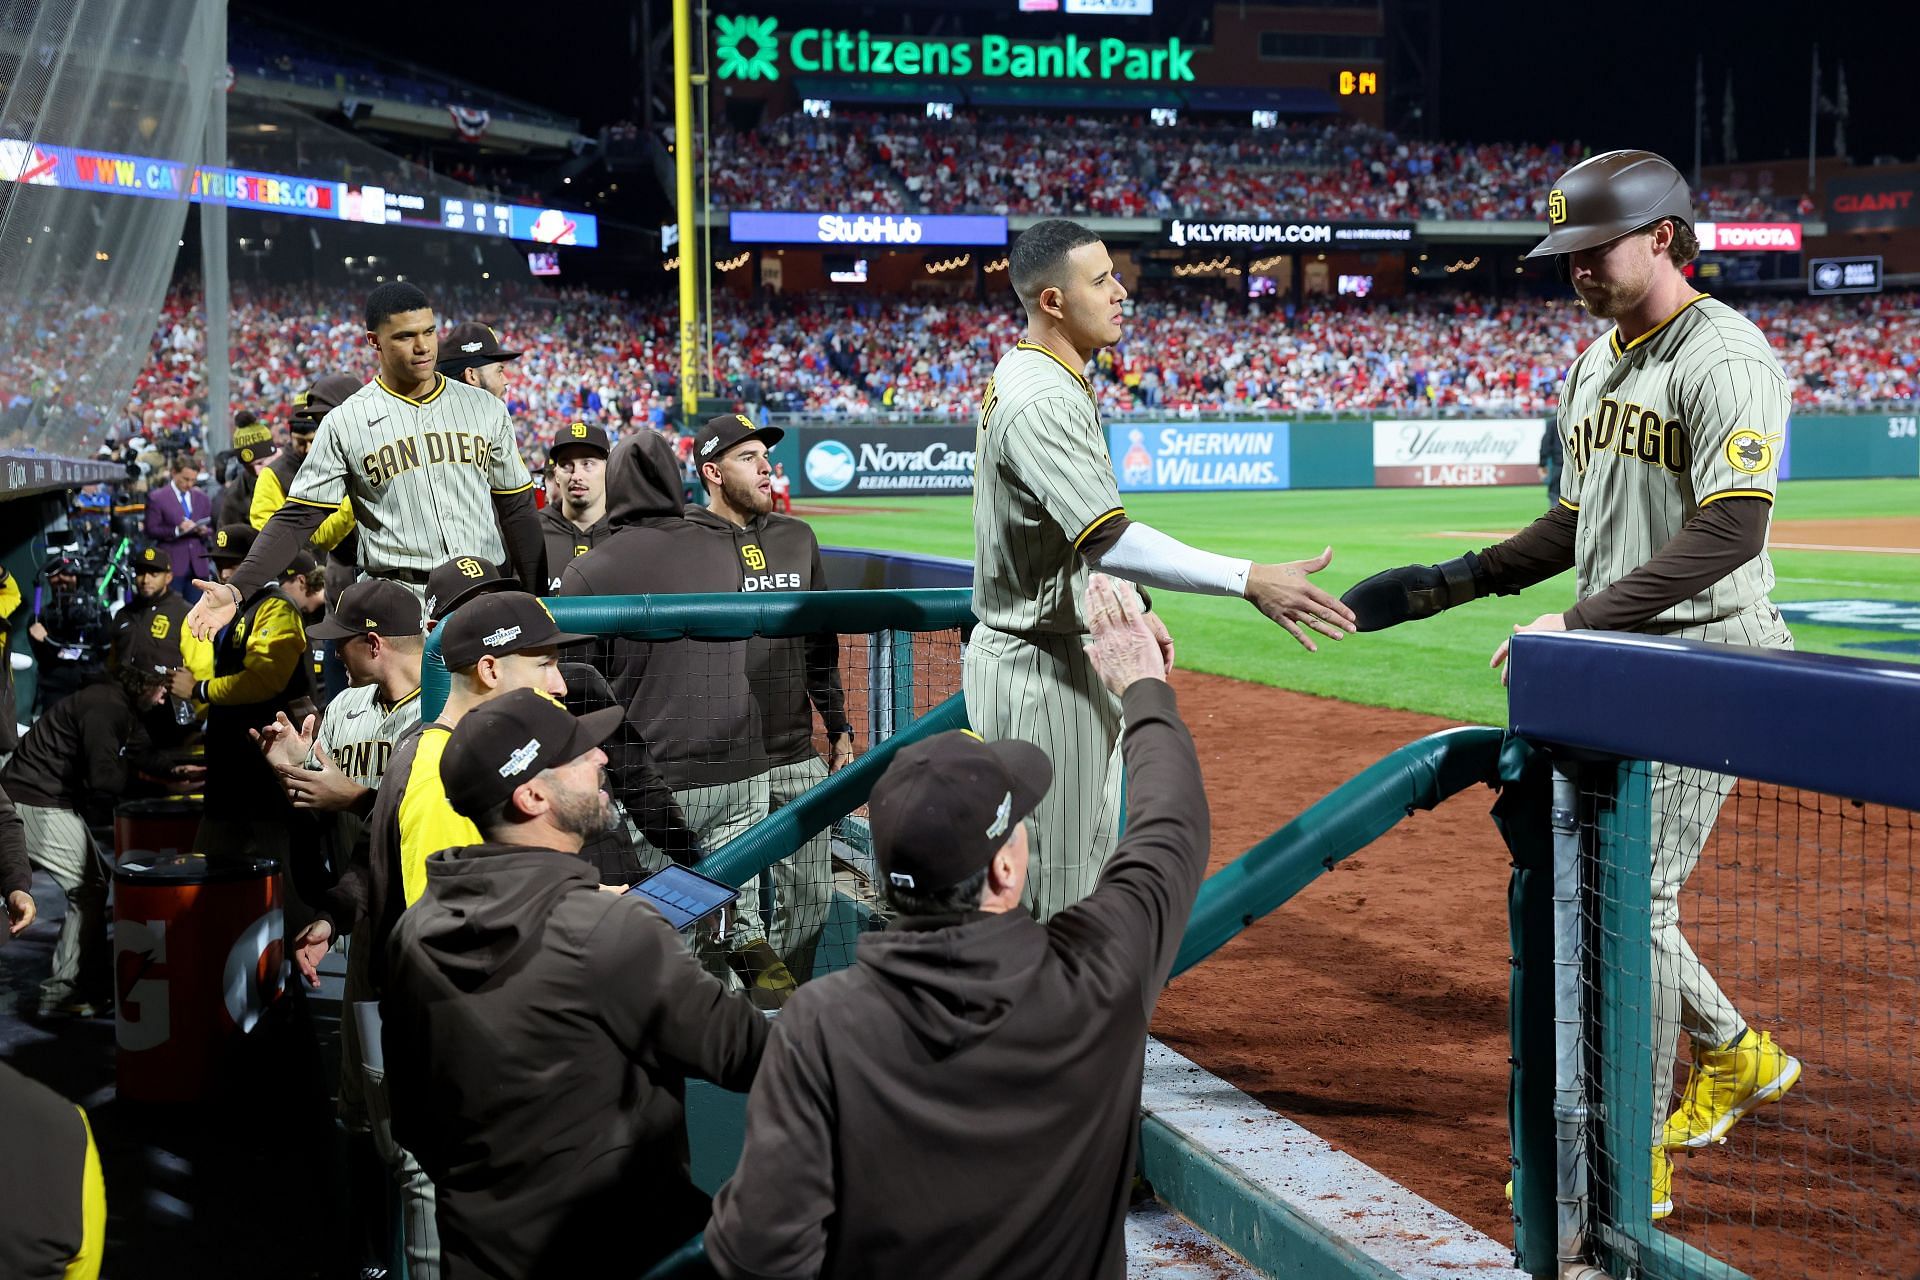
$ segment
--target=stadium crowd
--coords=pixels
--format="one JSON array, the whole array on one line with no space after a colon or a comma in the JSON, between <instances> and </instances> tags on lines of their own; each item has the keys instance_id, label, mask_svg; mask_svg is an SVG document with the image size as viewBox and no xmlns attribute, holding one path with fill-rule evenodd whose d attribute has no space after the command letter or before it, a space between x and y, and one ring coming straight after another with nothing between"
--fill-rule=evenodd
<instances>
[{"instance_id":1,"label":"stadium crowd","mask_svg":"<svg viewBox=\"0 0 1920 1280\"><path fill-rule=\"evenodd\" d=\"M792 112L753 129L716 135L711 155L715 205L739 209L1115 216L1252 217L1303 216L1357 220L1544 219L1544 192L1582 147L1420 141L1357 122L1289 122L1268 130L1198 122L1156 127L1140 116L1062 115L1036 130L1031 116L957 110L951 120L928 119L924 113L835 111L824 117ZM1709 190L1703 203L1717 218L1750 220L1811 213L1811 202L1766 191Z\"/></svg>"},{"instance_id":2,"label":"stadium crowd","mask_svg":"<svg viewBox=\"0 0 1920 1280\"><path fill-rule=\"evenodd\" d=\"M1106 413L1246 410L1536 413L1553 405L1557 373L1603 328L1565 300L1449 293L1394 301L1314 298L1301 305L1248 304L1190 285L1153 285L1138 296L1122 342L1100 356L1093 374ZM1014 307L969 300L896 300L822 295L722 307L715 320L714 365L724 392L772 411L835 415L894 413L961 419L976 412L978 387L1020 328ZM566 422L590 418L612 429L665 422L678 385L670 305L577 287L548 296L443 288L444 323L477 318L495 326L505 346L527 353L512 366L507 402L538 465L538 442ZM38 318L17 314L0 320L7 356L0 368L0 439L39 446L56 437L92 448L105 438L197 448L205 380L197 291L185 283L169 292L147 364L122 414L104 415L87 395L88 331L84 323L57 335ZM1865 299L1747 298L1740 304L1771 338L1803 408L1854 409L1912 402L1920 393L1920 311L1909 293ZM352 310L318 287L249 287L237 291L232 315L234 400L271 419L319 374L370 371L360 323Z\"/></svg>"}]
</instances>

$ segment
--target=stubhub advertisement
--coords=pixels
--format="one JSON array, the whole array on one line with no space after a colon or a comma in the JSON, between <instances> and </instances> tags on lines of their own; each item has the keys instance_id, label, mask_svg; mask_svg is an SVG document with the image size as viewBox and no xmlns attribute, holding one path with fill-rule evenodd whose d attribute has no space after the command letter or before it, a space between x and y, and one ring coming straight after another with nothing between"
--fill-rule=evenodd
<instances>
[{"instance_id":1,"label":"stubhub advertisement","mask_svg":"<svg viewBox=\"0 0 1920 1280\"><path fill-rule=\"evenodd\" d=\"M996 247L1008 244L1007 220L1004 216L882 214L787 212L734 212L729 215L728 238L735 244L791 244L858 247L894 247L941 246Z\"/></svg>"},{"instance_id":2,"label":"stubhub advertisement","mask_svg":"<svg viewBox=\"0 0 1920 1280\"><path fill-rule=\"evenodd\" d=\"M1290 428L1287 422L1211 423L1111 423L1106 426L1112 463L1120 492L1285 489L1290 485L1289 450Z\"/></svg>"}]
</instances>

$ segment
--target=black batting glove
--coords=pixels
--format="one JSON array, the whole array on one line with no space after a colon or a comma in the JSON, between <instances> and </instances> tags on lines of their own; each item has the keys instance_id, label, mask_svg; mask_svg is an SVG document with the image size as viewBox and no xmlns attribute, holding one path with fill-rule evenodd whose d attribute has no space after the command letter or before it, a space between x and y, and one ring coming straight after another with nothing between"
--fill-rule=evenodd
<instances>
[{"instance_id":1,"label":"black batting glove","mask_svg":"<svg viewBox=\"0 0 1920 1280\"><path fill-rule=\"evenodd\" d=\"M1454 606L1471 601L1483 593L1477 581L1477 558L1472 554L1438 565L1411 565L1382 571L1352 586L1340 599L1353 610L1360 632L1380 631L1406 622L1427 618Z\"/></svg>"}]
</instances>

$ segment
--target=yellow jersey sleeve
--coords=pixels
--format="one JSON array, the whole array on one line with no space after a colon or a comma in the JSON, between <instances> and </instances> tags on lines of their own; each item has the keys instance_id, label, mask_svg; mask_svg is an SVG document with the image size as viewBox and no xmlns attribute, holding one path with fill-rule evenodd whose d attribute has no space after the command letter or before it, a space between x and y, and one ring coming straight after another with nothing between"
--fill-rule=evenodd
<instances>
[{"instance_id":1,"label":"yellow jersey sleeve","mask_svg":"<svg viewBox=\"0 0 1920 1280\"><path fill-rule=\"evenodd\" d=\"M425 891L427 857L440 850L482 843L477 826L450 808L440 771L442 758L451 731L435 726L422 731L399 808L400 852L404 901L410 907Z\"/></svg>"},{"instance_id":2,"label":"yellow jersey sleeve","mask_svg":"<svg viewBox=\"0 0 1920 1280\"><path fill-rule=\"evenodd\" d=\"M284 505L286 497L277 473L270 467L263 467L258 475L248 513L249 523L257 530L263 529L272 515Z\"/></svg>"},{"instance_id":3,"label":"yellow jersey sleeve","mask_svg":"<svg viewBox=\"0 0 1920 1280\"><path fill-rule=\"evenodd\" d=\"M290 602L276 597L263 603L248 622L249 631L244 639L246 653L244 669L234 675L215 677L207 681L208 702L219 705L241 705L265 701L286 688L301 661L306 660L307 648L303 622Z\"/></svg>"}]
</instances>

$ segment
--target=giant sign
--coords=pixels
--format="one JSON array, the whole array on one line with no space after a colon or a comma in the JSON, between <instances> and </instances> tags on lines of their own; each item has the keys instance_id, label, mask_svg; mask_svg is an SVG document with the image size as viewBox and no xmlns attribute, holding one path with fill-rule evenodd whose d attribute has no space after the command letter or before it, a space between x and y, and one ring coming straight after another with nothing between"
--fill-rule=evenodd
<instances>
[{"instance_id":1,"label":"giant sign","mask_svg":"<svg viewBox=\"0 0 1920 1280\"><path fill-rule=\"evenodd\" d=\"M996 34L956 38L927 38L877 35L868 31L810 27L781 32L778 17L719 14L714 22L715 77L723 81L779 80L783 72L853 74L876 77L1071 80L1135 82L1194 82L1193 48L1172 37L1162 45L1130 45L1118 39L1083 40L1074 34L1055 41L1027 41Z\"/></svg>"},{"instance_id":2,"label":"giant sign","mask_svg":"<svg viewBox=\"0 0 1920 1280\"><path fill-rule=\"evenodd\" d=\"M855 497L892 494L967 495L973 492L975 426L966 423L947 426L805 426L797 429L801 469L795 485L799 495L813 497Z\"/></svg>"},{"instance_id":3,"label":"giant sign","mask_svg":"<svg viewBox=\"0 0 1920 1280\"><path fill-rule=\"evenodd\" d=\"M1511 420L1380 420L1373 423L1374 483L1380 487L1447 487L1539 483L1539 454L1546 422L1544 417Z\"/></svg>"},{"instance_id":4,"label":"giant sign","mask_svg":"<svg viewBox=\"0 0 1920 1280\"><path fill-rule=\"evenodd\" d=\"M1360 249L1409 245L1414 239L1415 223L1257 222L1241 221L1195 221L1176 219L1164 223L1165 241L1173 246L1282 245L1310 248Z\"/></svg>"},{"instance_id":5,"label":"giant sign","mask_svg":"<svg viewBox=\"0 0 1920 1280\"><path fill-rule=\"evenodd\" d=\"M873 214L846 212L730 212L727 235L734 244L789 244L883 248L931 246L999 247L1008 244L1008 225L1005 216Z\"/></svg>"},{"instance_id":6,"label":"giant sign","mask_svg":"<svg viewBox=\"0 0 1920 1280\"><path fill-rule=\"evenodd\" d=\"M597 217L591 214L417 194L301 176L190 166L153 158L0 138L0 181L129 196L220 203L229 207L326 219L447 229L545 243L597 247Z\"/></svg>"},{"instance_id":7,"label":"giant sign","mask_svg":"<svg viewBox=\"0 0 1920 1280\"><path fill-rule=\"evenodd\" d=\"M1119 423L1107 424L1109 450L1116 479L1122 492L1286 489L1289 485L1290 427L1286 422L1223 423Z\"/></svg>"},{"instance_id":8,"label":"giant sign","mask_svg":"<svg viewBox=\"0 0 1920 1280\"><path fill-rule=\"evenodd\" d=\"M1916 189L1920 187L1920 174L1909 172L1882 176L1870 174L1829 178L1827 185L1828 207L1826 220L1830 231L1840 232L1888 230L1920 226L1920 199L1916 199Z\"/></svg>"}]
</instances>

